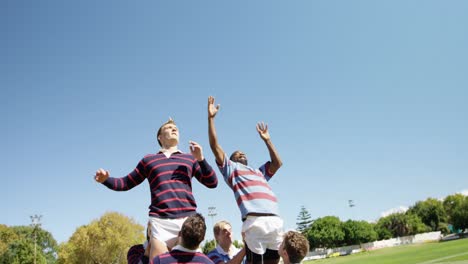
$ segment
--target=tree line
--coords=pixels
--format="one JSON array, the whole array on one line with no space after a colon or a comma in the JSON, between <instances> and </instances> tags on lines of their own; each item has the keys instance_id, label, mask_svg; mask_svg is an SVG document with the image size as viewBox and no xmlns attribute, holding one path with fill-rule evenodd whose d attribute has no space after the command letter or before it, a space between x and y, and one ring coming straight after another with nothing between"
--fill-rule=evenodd
<instances>
[{"instance_id":1,"label":"tree line","mask_svg":"<svg viewBox=\"0 0 468 264\"><path fill-rule=\"evenodd\" d=\"M375 223L370 223L366 221L361 221L349 220L342 222L337 216L327 216L318 218L314 220L304 206L302 206L297 218L297 230L304 234L308 238L311 248L330 248L353 245L392 238L413 235L433 231L440 231L444 234L461 232L468 228L468 197L461 194L448 195L444 200L438 200L433 198L429 198L424 201L418 201L405 212L394 213L381 218Z\"/></svg>"},{"instance_id":2,"label":"tree line","mask_svg":"<svg viewBox=\"0 0 468 264\"><path fill-rule=\"evenodd\" d=\"M127 253L129 248L136 244L141 244L145 241L144 231L145 227L137 223L132 219L122 214L114 212L108 212L99 218L86 225L78 227L68 241L58 245L56 241L49 232L39 227L25 226L12 226L0 225L0 264L79 264L122 264L127 263ZM36 260L33 259L36 254Z\"/></svg>"},{"instance_id":3,"label":"tree line","mask_svg":"<svg viewBox=\"0 0 468 264\"><path fill-rule=\"evenodd\" d=\"M49 232L38 227L30 226L17 226L9 227L0 223L0 264L24 264L35 263L39 264L48 263L56 263L58 245L56 241Z\"/></svg>"},{"instance_id":4,"label":"tree line","mask_svg":"<svg viewBox=\"0 0 468 264\"><path fill-rule=\"evenodd\" d=\"M90 223L77 228L68 241L58 244L52 234L38 226L8 226L0 224L0 264L71 264L126 263L126 255L129 248L133 245L143 243L145 239L145 227L139 224L134 220L122 214L114 212L108 212ZM297 218L297 230L306 235L312 248L330 248L364 243L378 240L417 234L430 231L440 231L445 234L468 229L468 196L456 194L447 197L442 201L431 198L416 203L404 213L395 213L381 218L375 223L351 220L343 222L336 216L326 216L312 220L310 213L303 206ZM216 242L209 240L203 247L204 251L214 248ZM241 248L242 242L236 241L236 246Z\"/></svg>"}]
</instances>

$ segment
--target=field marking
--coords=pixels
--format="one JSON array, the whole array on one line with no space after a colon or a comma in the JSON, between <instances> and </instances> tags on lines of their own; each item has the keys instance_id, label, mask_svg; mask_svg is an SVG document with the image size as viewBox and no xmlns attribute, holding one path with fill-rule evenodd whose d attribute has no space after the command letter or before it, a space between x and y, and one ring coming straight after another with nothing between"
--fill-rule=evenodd
<instances>
[{"instance_id":1,"label":"field marking","mask_svg":"<svg viewBox=\"0 0 468 264\"><path fill-rule=\"evenodd\" d=\"M465 253L461 253L448 256L432 260L418 263L419 264L432 264L439 263L441 261L455 257L461 256L463 255L467 255L468 253L468 252L463 252ZM456 261L454 262L449 262L452 263L468 263L468 261ZM445 264L450 264L446 262Z\"/></svg>"}]
</instances>

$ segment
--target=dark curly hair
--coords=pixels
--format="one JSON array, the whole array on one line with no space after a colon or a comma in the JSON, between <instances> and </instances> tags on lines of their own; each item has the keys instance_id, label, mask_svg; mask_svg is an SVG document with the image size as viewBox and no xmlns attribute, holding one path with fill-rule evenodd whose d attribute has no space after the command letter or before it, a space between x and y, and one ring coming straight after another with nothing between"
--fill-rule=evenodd
<instances>
[{"instance_id":1,"label":"dark curly hair","mask_svg":"<svg viewBox=\"0 0 468 264\"><path fill-rule=\"evenodd\" d=\"M305 236L298 232L290 231L285 234L283 243L284 249L287 253L290 261L292 263L300 263L307 254L308 254L309 250L309 243Z\"/></svg>"},{"instance_id":2,"label":"dark curly hair","mask_svg":"<svg viewBox=\"0 0 468 264\"><path fill-rule=\"evenodd\" d=\"M182 226L180 233L182 240L182 246L183 246L189 249L197 249L202 241L204 240L206 229L205 219L201 214L197 213L197 214L191 216L186 219Z\"/></svg>"}]
</instances>

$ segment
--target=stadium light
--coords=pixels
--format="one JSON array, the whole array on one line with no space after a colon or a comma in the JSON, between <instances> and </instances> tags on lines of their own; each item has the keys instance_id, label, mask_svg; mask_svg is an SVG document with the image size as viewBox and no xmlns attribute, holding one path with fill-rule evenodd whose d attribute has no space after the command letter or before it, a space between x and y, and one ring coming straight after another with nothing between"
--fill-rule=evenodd
<instances>
[{"instance_id":1,"label":"stadium light","mask_svg":"<svg viewBox=\"0 0 468 264\"><path fill-rule=\"evenodd\" d=\"M42 215L36 215L38 214L31 216L30 217L32 222L31 226L33 227L34 239L34 264L36 264L36 259L37 241L37 231L38 229L41 225L40 220L41 222Z\"/></svg>"}]
</instances>

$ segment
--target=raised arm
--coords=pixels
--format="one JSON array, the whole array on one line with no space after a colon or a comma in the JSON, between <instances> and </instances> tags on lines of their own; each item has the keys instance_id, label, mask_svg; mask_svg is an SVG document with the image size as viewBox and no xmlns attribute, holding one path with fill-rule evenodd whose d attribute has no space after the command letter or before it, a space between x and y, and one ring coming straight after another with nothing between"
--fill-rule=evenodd
<instances>
[{"instance_id":1,"label":"raised arm","mask_svg":"<svg viewBox=\"0 0 468 264\"><path fill-rule=\"evenodd\" d=\"M246 254L245 250L246 244L232 259L225 263L228 264L240 264L242 263L244 258Z\"/></svg>"},{"instance_id":2,"label":"raised arm","mask_svg":"<svg viewBox=\"0 0 468 264\"><path fill-rule=\"evenodd\" d=\"M216 131L214 121L216 115L220 107L219 105L215 106L215 101L214 97L210 96L209 95L208 102L208 123L209 141L211 149L215 157L216 161L218 165L224 164L224 161L225 153L221 147L218 143Z\"/></svg>"},{"instance_id":3,"label":"raised arm","mask_svg":"<svg viewBox=\"0 0 468 264\"><path fill-rule=\"evenodd\" d=\"M262 139L265 143L268 149L270 156L271 162L269 167L269 171L271 174L275 174L278 169L282 166L282 162L280 157L273 144L271 141L271 139L270 135L268 131L268 125L262 122L259 122L256 127L259 134Z\"/></svg>"}]
</instances>

